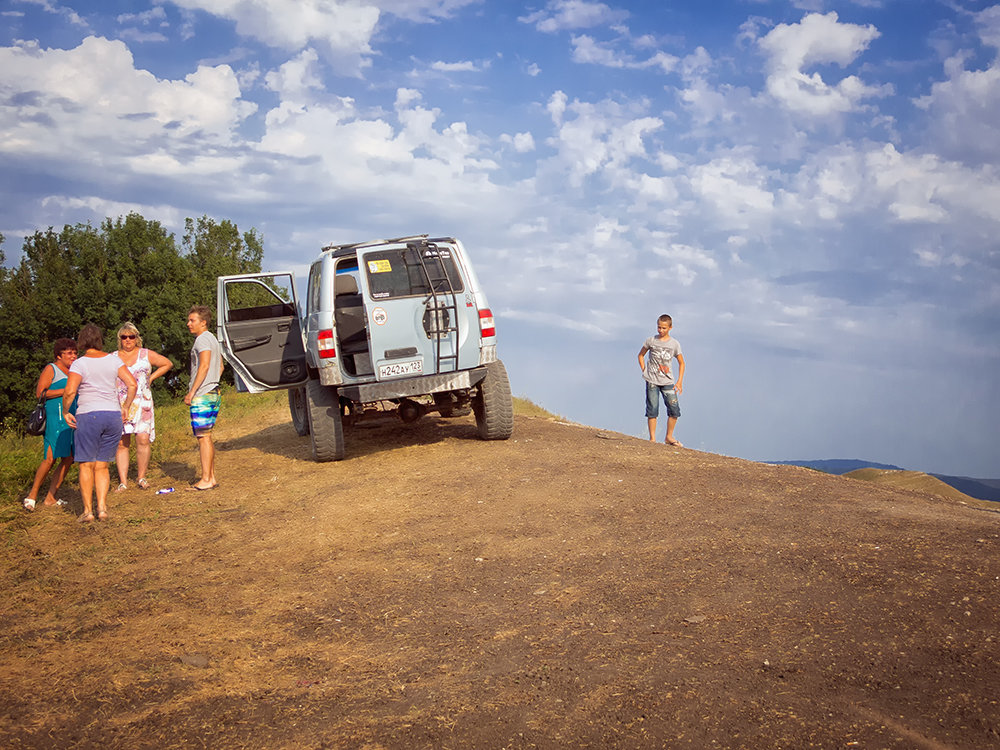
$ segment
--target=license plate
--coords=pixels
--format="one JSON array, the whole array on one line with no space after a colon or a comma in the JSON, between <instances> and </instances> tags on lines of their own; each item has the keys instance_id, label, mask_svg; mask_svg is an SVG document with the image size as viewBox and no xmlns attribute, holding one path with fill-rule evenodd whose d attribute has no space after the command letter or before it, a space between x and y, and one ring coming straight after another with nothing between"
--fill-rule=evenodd
<instances>
[{"instance_id":1,"label":"license plate","mask_svg":"<svg viewBox=\"0 0 1000 750\"><path fill-rule=\"evenodd\" d=\"M383 364L379 365L379 377L382 379L422 373L422 360L418 359L416 360L394 363Z\"/></svg>"}]
</instances>

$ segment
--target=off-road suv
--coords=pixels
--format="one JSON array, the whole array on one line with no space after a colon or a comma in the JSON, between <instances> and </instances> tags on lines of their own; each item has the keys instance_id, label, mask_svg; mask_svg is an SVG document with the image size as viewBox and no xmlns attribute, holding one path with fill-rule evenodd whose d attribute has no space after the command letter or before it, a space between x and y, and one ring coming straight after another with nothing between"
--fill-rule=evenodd
<instances>
[{"instance_id":1,"label":"off-road suv","mask_svg":"<svg viewBox=\"0 0 1000 750\"><path fill-rule=\"evenodd\" d=\"M299 435L311 434L313 458L318 461L340 460L344 455L344 426L363 418L394 412L406 423L434 410L443 417L463 416L473 410L481 439L508 439L514 424L509 378L497 355L494 318L462 244L457 239L417 236L324 247L310 268L304 302L298 299L292 271L219 277L218 282L218 335L225 358L235 370L238 389L254 392L288 388L292 420Z\"/></svg>"}]
</instances>

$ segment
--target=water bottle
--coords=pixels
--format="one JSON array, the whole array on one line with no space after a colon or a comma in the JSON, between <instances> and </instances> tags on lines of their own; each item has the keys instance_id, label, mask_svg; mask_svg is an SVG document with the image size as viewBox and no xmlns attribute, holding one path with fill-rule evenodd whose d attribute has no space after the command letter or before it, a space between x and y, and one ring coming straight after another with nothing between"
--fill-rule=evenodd
<instances>
[{"instance_id":1,"label":"water bottle","mask_svg":"<svg viewBox=\"0 0 1000 750\"><path fill-rule=\"evenodd\" d=\"M166 494L174 492L174 488L172 487L168 487L170 488L164 488L156 491L155 494L159 495L160 494Z\"/></svg>"}]
</instances>

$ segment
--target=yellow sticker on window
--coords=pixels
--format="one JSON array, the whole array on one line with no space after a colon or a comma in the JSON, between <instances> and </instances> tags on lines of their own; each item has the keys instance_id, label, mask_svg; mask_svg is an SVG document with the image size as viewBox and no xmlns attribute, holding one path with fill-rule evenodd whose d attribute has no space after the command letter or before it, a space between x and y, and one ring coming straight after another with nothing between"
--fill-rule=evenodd
<instances>
[{"instance_id":1,"label":"yellow sticker on window","mask_svg":"<svg viewBox=\"0 0 1000 750\"><path fill-rule=\"evenodd\" d=\"M378 260L368 260L368 269L370 273L378 273L391 272L391 265L389 259L382 259Z\"/></svg>"}]
</instances>

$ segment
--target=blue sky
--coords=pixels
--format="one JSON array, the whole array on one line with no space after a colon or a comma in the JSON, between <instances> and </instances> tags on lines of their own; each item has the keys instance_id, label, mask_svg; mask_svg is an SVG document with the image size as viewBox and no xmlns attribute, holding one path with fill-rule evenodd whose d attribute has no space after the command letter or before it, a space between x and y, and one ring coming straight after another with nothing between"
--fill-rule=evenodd
<instances>
[{"instance_id":1,"label":"blue sky","mask_svg":"<svg viewBox=\"0 0 1000 750\"><path fill-rule=\"evenodd\" d=\"M186 0L149 2L5 0L0 4L0 220L8 262L16 261L23 236L37 229L137 212L180 232L185 217L207 214L262 231L266 268L303 271L323 244L424 232L463 238L499 319L500 350L516 392L571 420L641 436L646 432L637 352L662 312L671 313L688 365L678 436L690 447L759 460L859 457L924 471L1000 477L1000 6L986 2L887 0L710 3L450 0Z\"/></svg>"}]
</instances>

